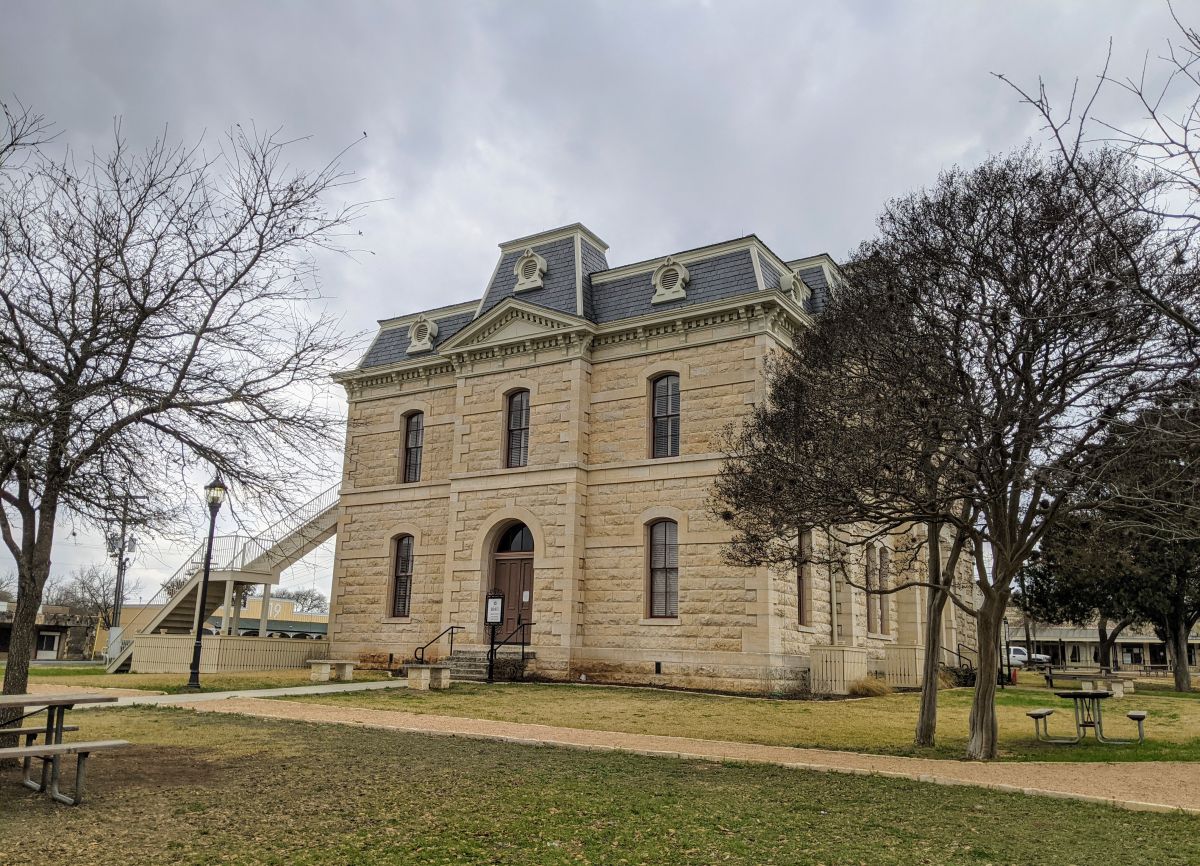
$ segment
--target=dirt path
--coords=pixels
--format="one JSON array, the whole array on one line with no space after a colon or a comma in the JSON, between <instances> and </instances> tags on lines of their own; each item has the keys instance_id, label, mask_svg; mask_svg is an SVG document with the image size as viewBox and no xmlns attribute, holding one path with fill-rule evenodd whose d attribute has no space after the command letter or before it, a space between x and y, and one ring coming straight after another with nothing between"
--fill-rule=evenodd
<instances>
[{"instance_id":1,"label":"dirt path","mask_svg":"<svg viewBox=\"0 0 1200 866\"><path fill-rule=\"evenodd\" d=\"M589 750L624 751L650 755L774 764L808 770L889 776L948 785L971 785L1004 791L1063 797L1147 811L1183 811L1200 816L1200 764L1181 762L1067 763L983 763L886 756L664 736L565 728L541 725L247 698L190 704L196 711L247 714L261 717L344 724L432 734L470 737L533 745L555 745Z\"/></svg>"},{"instance_id":2,"label":"dirt path","mask_svg":"<svg viewBox=\"0 0 1200 866\"><path fill-rule=\"evenodd\" d=\"M165 693L158 691L124 688L97 687L73 685L60 685L50 682L41 682L39 683L28 683L27 690L29 694L70 694L74 693L87 694L104 694L116 697L131 697L161 695Z\"/></svg>"}]
</instances>

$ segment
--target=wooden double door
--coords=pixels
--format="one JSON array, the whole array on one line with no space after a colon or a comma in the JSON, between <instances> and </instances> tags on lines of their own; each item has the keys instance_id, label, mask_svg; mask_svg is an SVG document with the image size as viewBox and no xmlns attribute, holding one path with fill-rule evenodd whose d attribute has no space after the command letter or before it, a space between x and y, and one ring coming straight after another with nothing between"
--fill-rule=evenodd
<instances>
[{"instance_id":1,"label":"wooden double door","mask_svg":"<svg viewBox=\"0 0 1200 866\"><path fill-rule=\"evenodd\" d=\"M504 620L497 632L497 638L502 639L512 634L521 623L532 622L533 574L533 557L528 555L516 556L509 554L497 554L494 565L493 591L504 596ZM513 642L519 642L521 635L517 634L513 636Z\"/></svg>"}]
</instances>

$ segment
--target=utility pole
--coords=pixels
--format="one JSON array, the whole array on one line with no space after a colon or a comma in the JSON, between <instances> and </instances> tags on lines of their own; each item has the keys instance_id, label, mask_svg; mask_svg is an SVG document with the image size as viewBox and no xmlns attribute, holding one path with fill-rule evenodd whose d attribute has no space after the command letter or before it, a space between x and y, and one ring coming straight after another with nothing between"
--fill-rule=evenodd
<instances>
[{"instance_id":1,"label":"utility pole","mask_svg":"<svg viewBox=\"0 0 1200 866\"><path fill-rule=\"evenodd\" d=\"M111 620L111 627L119 627L123 604L125 576L129 562L128 554L136 550L136 539L129 531L129 508L132 497L127 491L123 500L118 533L109 533L107 539L108 553L116 561L116 574L113 610Z\"/></svg>"}]
</instances>

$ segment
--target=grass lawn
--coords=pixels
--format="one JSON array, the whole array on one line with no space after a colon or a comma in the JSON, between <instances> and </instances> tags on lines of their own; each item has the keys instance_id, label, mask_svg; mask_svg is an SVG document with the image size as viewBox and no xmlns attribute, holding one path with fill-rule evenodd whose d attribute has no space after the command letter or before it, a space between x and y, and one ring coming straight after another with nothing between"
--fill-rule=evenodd
<instances>
[{"instance_id":1,"label":"grass lawn","mask_svg":"<svg viewBox=\"0 0 1200 866\"><path fill-rule=\"evenodd\" d=\"M404 690L295 697L299 701L498 720L531 722L566 727L683 736L709 739L931 757L960 758L964 751L972 691L966 688L940 692L938 748L918 751L911 743L919 701L915 692L851 701L808 701L737 698L657 690L570 685L457 683L447 692L411 692ZM1147 742L1139 747L1102 745L1090 739L1071 747L1038 743L1027 710L1048 705L1058 709L1050 724L1052 734L1064 735L1074 728L1072 704L1040 687L1023 686L998 693L998 711L1003 757L1012 760L1200 760L1200 702L1163 691L1106 703L1106 729L1110 736L1136 735L1136 728L1123 714L1132 709L1148 710Z\"/></svg>"},{"instance_id":2,"label":"grass lawn","mask_svg":"<svg viewBox=\"0 0 1200 866\"><path fill-rule=\"evenodd\" d=\"M102 666L32 666L29 679L31 683L135 689L173 693L184 692L188 674L106 674ZM202 691L218 691L269 688L311 684L310 670L307 666L302 669L294 669L201 675ZM355 680L375 680L388 678L386 672L372 671L355 671Z\"/></svg>"},{"instance_id":3,"label":"grass lawn","mask_svg":"<svg viewBox=\"0 0 1200 866\"><path fill-rule=\"evenodd\" d=\"M322 725L264 721L162 708L97 709L77 714L88 738L120 736L138 744L128 750L96 756L89 771L89 801L77 808L62 807L19 786L15 769L0 770L0 860L5 863L240 864L641 864L964 864L1191 864L1200 860L1200 821L1192 817L1126 812L1089 804L883 779L516 745Z\"/></svg>"}]
</instances>

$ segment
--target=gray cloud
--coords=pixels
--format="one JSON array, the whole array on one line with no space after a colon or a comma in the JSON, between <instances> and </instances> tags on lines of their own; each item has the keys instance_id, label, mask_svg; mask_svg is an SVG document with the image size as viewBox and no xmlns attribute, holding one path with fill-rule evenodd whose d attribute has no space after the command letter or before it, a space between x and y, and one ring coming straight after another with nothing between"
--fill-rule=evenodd
<instances>
[{"instance_id":1,"label":"gray cloud","mask_svg":"<svg viewBox=\"0 0 1200 866\"><path fill-rule=\"evenodd\" d=\"M39 2L7 4L0 36L0 91L15 94L57 122L72 148L104 147L116 115L133 141L145 141L164 129L187 140L250 121L312 138L297 149L297 160L316 164L368 132L344 160L362 179L351 195L376 200L359 226L370 254L324 261L323 289L351 330L369 329L375 319L480 295L495 262L497 242L568 222L583 221L609 242L613 265L754 232L785 257L827 251L839 257L868 234L882 200L931 181L939 169L1041 136L1034 116L990 72L1006 72L1029 84L1040 74L1064 94L1074 76L1094 77L1114 36L1116 68L1135 71L1145 50L1160 47L1172 30L1166 4L1120 2L900 3L692 2L254 2Z\"/></svg>"}]
</instances>

